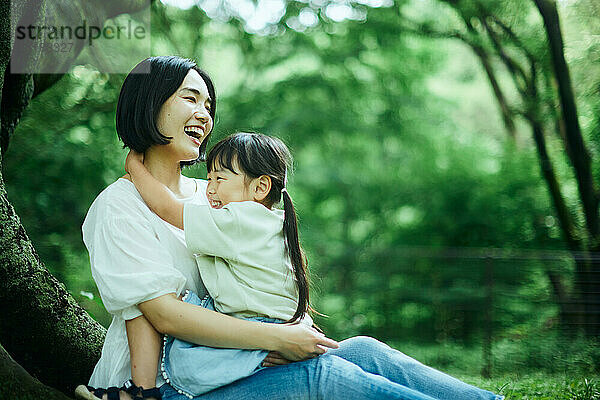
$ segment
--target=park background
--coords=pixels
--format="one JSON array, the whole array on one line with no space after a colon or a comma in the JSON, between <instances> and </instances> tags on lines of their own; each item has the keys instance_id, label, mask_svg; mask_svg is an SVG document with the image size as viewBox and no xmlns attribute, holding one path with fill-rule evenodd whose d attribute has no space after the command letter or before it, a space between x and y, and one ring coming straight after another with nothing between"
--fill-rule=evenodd
<instances>
[{"instance_id":1,"label":"park background","mask_svg":"<svg viewBox=\"0 0 600 400\"><path fill-rule=\"evenodd\" d=\"M570 142L571 130L560 92L544 22L534 1L368 0L248 1L186 1L152 2L152 55L178 54L193 59L214 78L218 96L217 117L211 143L235 131L255 131L283 138L296 158L289 188L300 217L301 240L308 255L313 284L313 306L328 317L317 317L318 324L335 340L355 335L373 335L425 363L514 398L600 398L598 234L592 223L579 161L588 161L592 188L597 188L600 169L600 4L593 0L564 0L556 2L584 152ZM106 328L110 322L90 274L89 259L79 233L86 211L100 191L123 174L124 151L115 133L115 105L125 74L105 74L90 64L75 65L65 77L30 103L3 158L3 175L9 197L45 265L89 313ZM205 168L201 165L185 169L185 175L205 178ZM117 57L113 54L91 54L96 57Z\"/></svg>"}]
</instances>

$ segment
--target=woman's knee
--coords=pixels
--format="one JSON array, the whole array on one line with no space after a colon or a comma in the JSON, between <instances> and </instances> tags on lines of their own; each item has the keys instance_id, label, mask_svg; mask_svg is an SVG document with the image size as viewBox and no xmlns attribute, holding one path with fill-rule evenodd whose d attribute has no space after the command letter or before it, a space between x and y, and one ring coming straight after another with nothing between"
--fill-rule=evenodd
<instances>
[{"instance_id":1,"label":"woman's knee","mask_svg":"<svg viewBox=\"0 0 600 400\"><path fill-rule=\"evenodd\" d=\"M375 352L390 349L385 343L381 342L374 338L367 336L356 336L347 339L340 342L340 347L345 347L359 350L362 352Z\"/></svg>"},{"instance_id":2,"label":"woman's knee","mask_svg":"<svg viewBox=\"0 0 600 400\"><path fill-rule=\"evenodd\" d=\"M414 365L417 361L397 350L392 348L386 344L368 336L356 336L340 342L340 347L334 350L330 350L331 353L350 361L360 366L364 369L370 370L387 362L391 362L397 366L405 366Z\"/></svg>"}]
</instances>

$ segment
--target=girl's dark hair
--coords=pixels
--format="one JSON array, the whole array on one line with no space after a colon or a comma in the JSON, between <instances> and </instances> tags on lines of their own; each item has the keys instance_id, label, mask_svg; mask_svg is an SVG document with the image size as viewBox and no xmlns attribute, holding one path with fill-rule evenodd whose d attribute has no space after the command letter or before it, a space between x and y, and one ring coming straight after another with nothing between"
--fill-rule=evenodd
<instances>
[{"instance_id":1,"label":"girl's dark hair","mask_svg":"<svg viewBox=\"0 0 600 400\"><path fill-rule=\"evenodd\" d=\"M285 247L292 263L298 294L298 305L294 315L287 323L301 319L305 313L312 310L309 301L309 283L306 257L300 245L297 224L297 218L291 197L285 188L288 170L292 167L292 157L286 145L279 139L261 134L241 132L231 135L218 142L210 151L207 158L207 169L209 173L217 167L225 168L238 175L236 167L250 179L254 179L264 175L271 178L271 188L265 200L266 206L270 207L277 203L283 198L284 214L283 232L285 240Z\"/></svg>"},{"instance_id":2,"label":"girl's dark hair","mask_svg":"<svg viewBox=\"0 0 600 400\"><path fill-rule=\"evenodd\" d=\"M128 75L123 83L118 100L116 112L116 128L118 136L123 141L124 146L142 153L154 144L163 145L168 144L172 138L164 135L159 131L156 123L158 115L164 103L180 86L190 70L197 71L205 83L210 97L211 107L209 112L214 122L216 107L216 96L214 86L208 74L197 67L195 61L175 56L158 56L148 58L138 63ZM199 159L190 161L182 161L181 165L190 165L206 159L206 147L212 130L201 144Z\"/></svg>"}]
</instances>

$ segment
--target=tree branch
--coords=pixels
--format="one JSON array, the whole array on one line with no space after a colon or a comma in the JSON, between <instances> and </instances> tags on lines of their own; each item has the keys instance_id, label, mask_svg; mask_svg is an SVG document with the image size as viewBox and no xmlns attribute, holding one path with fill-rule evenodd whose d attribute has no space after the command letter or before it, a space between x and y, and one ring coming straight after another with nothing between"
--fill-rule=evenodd
<instances>
[{"instance_id":1,"label":"tree branch","mask_svg":"<svg viewBox=\"0 0 600 400\"><path fill-rule=\"evenodd\" d=\"M516 130L513 118L512 117L512 112L498 82L487 52L483 46L477 45L470 45L474 52L479 58L482 65L483 66L493 91L496 98L505 127L510 137L514 140L516 136ZM474 35L476 34L476 30L470 22L462 13L463 20L469 31Z\"/></svg>"},{"instance_id":2,"label":"tree branch","mask_svg":"<svg viewBox=\"0 0 600 400\"><path fill-rule=\"evenodd\" d=\"M489 25L484 17L480 17L479 19L486 31L498 54L514 78L517 88L521 91L525 91L529 80L523 68L512 58L505 51L495 31Z\"/></svg>"}]
</instances>

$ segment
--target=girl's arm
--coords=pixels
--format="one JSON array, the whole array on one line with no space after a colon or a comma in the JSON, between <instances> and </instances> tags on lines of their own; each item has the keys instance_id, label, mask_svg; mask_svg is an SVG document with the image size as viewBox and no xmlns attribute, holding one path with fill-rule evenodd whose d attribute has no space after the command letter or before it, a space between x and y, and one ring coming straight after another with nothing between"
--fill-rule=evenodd
<instances>
[{"instance_id":1,"label":"girl's arm","mask_svg":"<svg viewBox=\"0 0 600 400\"><path fill-rule=\"evenodd\" d=\"M143 163L143 154L130 150L125 163L125 169L130 175L133 183L145 202L152 211L165 221L183 230L183 203L179 201L168 188L155 178L152 175L146 168Z\"/></svg>"},{"instance_id":2,"label":"girl's arm","mask_svg":"<svg viewBox=\"0 0 600 400\"><path fill-rule=\"evenodd\" d=\"M278 324L264 323L239 319L178 300L174 294L167 294L139 304L139 309L155 328L159 332L173 336L186 341L207 346L224 348L261 349L278 352L290 360L299 360L315 357L326 352L326 348L337 348L338 344L317 331L302 324Z\"/></svg>"}]
</instances>

